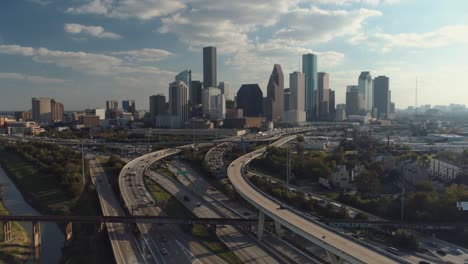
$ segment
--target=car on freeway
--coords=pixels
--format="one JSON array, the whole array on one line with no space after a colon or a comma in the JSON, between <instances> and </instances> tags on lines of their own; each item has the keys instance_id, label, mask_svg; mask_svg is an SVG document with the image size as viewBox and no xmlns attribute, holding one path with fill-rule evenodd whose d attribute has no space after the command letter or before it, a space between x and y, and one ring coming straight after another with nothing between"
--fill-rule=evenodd
<instances>
[{"instance_id":1,"label":"car on freeway","mask_svg":"<svg viewBox=\"0 0 468 264\"><path fill-rule=\"evenodd\" d=\"M438 244L432 241L426 241L426 243L425 241L426 245L436 248L438 247Z\"/></svg>"},{"instance_id":2,"label":"car on freeway","mask_svg":"<svg viewBox=\"0 0 468 264\"><path fill-rule=\"evenodd\" d=\"M167 238L164 234L161 238L162 242L167 242Z\"/></svg>"},{"instance_id":3,"label":"car on freeway","mask_svg":"<svg viewBox=\"0 0 468 264\"><path fill-rule=\"evenodd\" d=\"M196 207L201 207L201 203L199 202L197 202L196 205Z\"/></svg>"},{"instance_id":4,"label":"car on freeway","mask_svg":"<svg viewBox=\"0 0 468 264\"><path fill-rule=\"evenodd\" d=\"M450 252L456 255L462 255L464 252L460 249L456 248L452 248L451 247Z\"/></svg>"},{"instance_id":5,"label":"car on freeway","mask_svg":"<svg viewBox=\"0 0 468 264\"><path fill-rule=\"evenodd\" d=\"M448 255L447 254L447 252L441 249L440 249L436 251L436 253L442 256Z\"/></svg>"},{"instance_id":6,"label":"car on freeway","mask_svg":"<svg viewBox=\"0 0 468 264\"><path fill-rule=\"evenodd\" d=\"M184 194L183 199L188 202L189 200L190 202L190 198L186 195L185 196Z\"/></svg>"},{"instance_id":7,"label":"car on freeway","mask_svg":"<svg viewBox=\"0 0 468 264\"><path fill-rule=\"evenodd\" d=\"M163 255L167 255L168 253L167 249L166 248L162 248L161 250L161 254Z\"/></svg>"},{"instance_id":8,"label":"car on freeway","mask_svg":"<svg viewBox=\"0 0 468 264\"><path fill-rule=\"evenodd\" d=\"M432 263L422 260L417 263L421 264L430 264Z\"/></svg>"}]
</instances>

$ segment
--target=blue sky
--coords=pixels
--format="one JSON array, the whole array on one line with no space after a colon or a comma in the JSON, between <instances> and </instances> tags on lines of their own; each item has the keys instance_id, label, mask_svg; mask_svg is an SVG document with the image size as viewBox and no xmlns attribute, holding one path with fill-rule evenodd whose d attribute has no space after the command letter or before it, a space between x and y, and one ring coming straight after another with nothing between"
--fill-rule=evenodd
<instances>
[{"instance_id":1,"label":"blue sky","mask_svg":"<svg viewBox=\"0 0 468 264\"><path fill-rule=\"evenodd\" d=\"M360 71L369 70L373 76L386 75L390 78L393 101L401 108L414 104L415 82L419 79L419 104L468 103L468 0L439 1L435 0L284 0L170 0L3 0L0 4L0 110L29 110L31 97L54 97L64 103L67 110L77 110L89 107L103 107L107 99L136 99L138 109L148 109L148 96L159 93L167 93L167 87L177 73L185 69L192 69L194 79L202 79L202 46L215 45L218 49L218 80L230 82L231 98L242 83L259 83L264 92L273 64L278 63L282 65L287 87L289 82L288 74L298 69L301 54L309 52L318 54L319 71L330 72L330 87L336 91L337 103L344 102L346 85L356 84Z\"/></svg>"}]
</instances>

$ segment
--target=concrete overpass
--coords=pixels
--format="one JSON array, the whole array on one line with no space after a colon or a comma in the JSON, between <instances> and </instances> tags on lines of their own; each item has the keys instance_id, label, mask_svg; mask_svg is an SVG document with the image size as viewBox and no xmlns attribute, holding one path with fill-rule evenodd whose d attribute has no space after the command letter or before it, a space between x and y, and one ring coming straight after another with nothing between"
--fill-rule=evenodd
<instances>
[{"instance_id":1,"label":"concrete overpass","mask_svg":"<svg viewBox=\"0 0 468 264\"><path fill-rule=\"evenodd\" d=\"M239 158L232 162L228 168L228 177L231 182L238 193L251 204L259 210L259 215L258 238L262 240L265 215L271 218L275 221L275 227L279 231L282 226L287 228L326 250L333 264L346 262L353 263L406 263L405 261L383 250L376 248L347 236L341 234L337 231L290 208L285 208L282 203L263 193L254 186L244 177L243 172L244 166L252 160L265 152L267 148L262 148ZM279 146L295 138L295 135L278 140L271 146Z\"/></svg>"}]
</instances>

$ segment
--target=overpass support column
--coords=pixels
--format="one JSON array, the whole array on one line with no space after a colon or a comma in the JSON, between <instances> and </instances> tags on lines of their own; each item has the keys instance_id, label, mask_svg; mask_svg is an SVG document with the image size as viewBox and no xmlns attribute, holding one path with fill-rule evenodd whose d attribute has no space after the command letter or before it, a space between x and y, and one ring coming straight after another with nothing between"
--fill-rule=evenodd
<instances>
[{"instance_id":1,"label":"overpass support column","mask_svg":"<svg viewBox=\"0 0 468 264\"><path fill-rule=\"evenodd\" d=\"M259 211L258 220L257 237L258 241L261 241L263 237L264 229L265 216L262 210Z\"/></svg>"},{"instance_id":2,"label":"overpass support column","mask_svg":"<svg viewBox=\"0 0 468 264\"><path fill-rule=\"evenodd\" d=\"M8 242L11 238L11 223L10 221L6 221L4 222L3 223L3 228L4 238L4 242Z\"/></svg>"},{"instance_id":3,"label":"overpass support column","mask_svg":"<svg viewBox=\"0 0 468 264\"><path fill-rule=\"evenodd\" d=\"M73 233L72 230L72 222L69 222L66 226L66 241L70 241L72 238Z\"/></svg>"},{"instance_id":4,"label":"overpass support column","mask_svg":"<svg viewBox=\"0 0 468 264\"><path fill-rule=\"evenodd\" d=\"M40 223L36 221L35 221L33 222L32 223L32 243L34 250L34 263L40 263L40 258L41 242L41 238Z\"/></svg>"},{"instance_id":5,"label":"overpass support column","mask_svg":"<svg viewBox=\"0 0 468 264\"><path fill-rule=\"evenodd\" d=\"M278 235L280 238L282 235L282 228L280 223L276 221L274 221L275 232L277 236Z\"/></svg>"},{"instance_id":6,"label":"overpass support column","mask_svg":"<svg viewBox=\"0 0 468 264\"><path fill-rule=\"evenodd\" d=\"M41 238L40 223L36 221L32 222L32 237L33 247L35 248L40 247L41 243Z\"/></svg>"},{"instance_id":7,"label":"overpass support column","mask_svg":"<svg viewBox=\"0 0 468 264\"><path fill-rule=\"evenodd\" d=\"M339 257L328 251L327 250L327 254L330 260L331 264L343 264L343 259L342 259Z\"/></svg>"}]
</instances>

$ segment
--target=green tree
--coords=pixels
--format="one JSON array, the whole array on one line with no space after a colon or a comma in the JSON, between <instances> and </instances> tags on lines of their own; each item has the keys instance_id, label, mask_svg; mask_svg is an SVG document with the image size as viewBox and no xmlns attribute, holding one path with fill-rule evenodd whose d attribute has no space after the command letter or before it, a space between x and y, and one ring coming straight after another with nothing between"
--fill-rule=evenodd
<instances>
[{"instance_id":1,"label":"green tree","mask_svg":"<svg viewBox=\"0 0 468 264\"><path fill-rule=\"evenodd\" d=\"M380 181L378 177L377 177L375 173L367 171L364 171L357 176L355 180L355 184L359 192L363 194L374 194L378 192L380 188Z\"/></svg>"},{"instance_id":2,"label":"green tree","mask_svg":"<svg viewBox=\"0 0 468 264\"><path fill-rule=\"evenodd\" d=\"M404 230L397 230L393 238L394 240L394 245L404 249L414 251L418 249L418 243L414 235Z\"/></svg>"}]
</instances>

